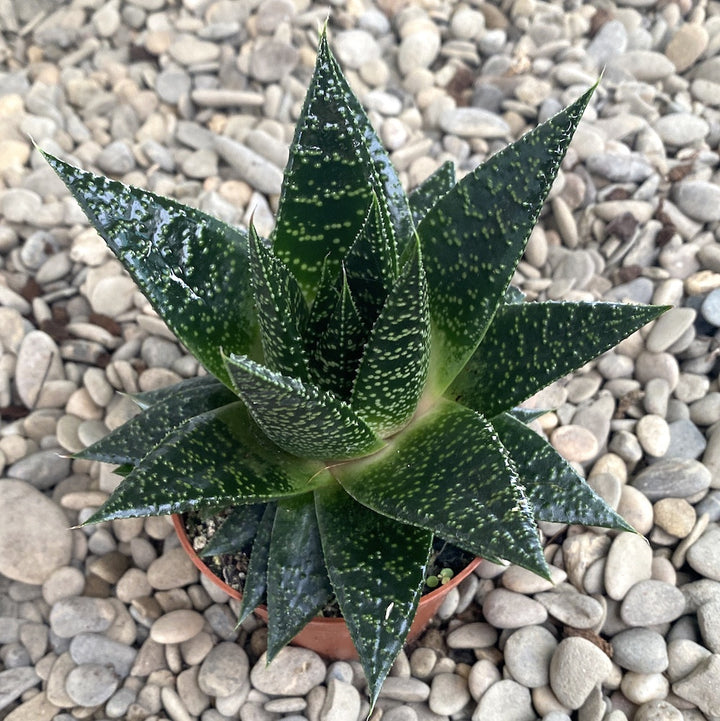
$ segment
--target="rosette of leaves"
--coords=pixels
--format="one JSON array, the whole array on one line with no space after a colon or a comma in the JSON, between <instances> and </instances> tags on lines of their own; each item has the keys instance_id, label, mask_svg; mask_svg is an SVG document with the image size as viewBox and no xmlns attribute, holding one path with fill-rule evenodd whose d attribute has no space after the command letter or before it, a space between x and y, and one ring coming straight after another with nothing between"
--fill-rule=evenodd
<instances>
[{"instance_id":1,"label":"rosette of leaves","mask_svg":"<svg viewBox=\"0 0 720 721\"><path fill-rule=\"evenodd\" d=\"M275 229L270 240L227 224L169 199L79 170L50 155L45 156L166 324L205 367L209 374L136 397L143 412L76 456L116 464L124 479L89 522L206 509L231 509L209 551L251 547L241 617L267 598L269 660L333 597L337 599L365 671L372 703L404 642L417 605L434 536L488 559L509 561L548 577L536 521L549 521L632 530L527 423L535 414L517 407L538 390L580 367L659 315L663 308L609 303L526 302L509 284L591 92L456 182L451 164L444 165L408 197L386 153L330 51L323 32L313 76L297 126L284 179Z\"/></svg>"}]
</instances>

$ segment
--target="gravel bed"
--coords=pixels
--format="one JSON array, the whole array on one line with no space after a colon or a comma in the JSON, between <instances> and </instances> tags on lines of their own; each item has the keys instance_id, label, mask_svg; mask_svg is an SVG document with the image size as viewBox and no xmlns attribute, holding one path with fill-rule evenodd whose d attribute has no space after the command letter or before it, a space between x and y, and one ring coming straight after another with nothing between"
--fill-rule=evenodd
<instances>
[{"instance_id":1,"label":"gravel bed","mask_svg":"<svg viewBox=\"0 0 720 721\"><path fill-rule=\"evenodd\" d=\"M542 524L554 585L516 568L483 563L449 598L429 632L399 657L383 689L373 721L698 721L720 717L720 223L720 2L613 0L587 4L572 0L377 1L235 0L0 0L0 576L0 718L7 721L140 720L157 721L356 721L368 711L359 664L325 661L310 651L288 648L266 669L264 626L254 618L235 629L236 604L197 575L165 518L130 520L69 531L107 497L119 480L108 467L67 457L131 417L135 408L123 393L152 389L196 375L200 369L145 302L29 141L77 164L177 198L233 223L245 223L252 212L260 233L270 232L289 141L312 67L319 26L329 15L331 43L409 189L449 158L464 172L574 99L605 71L514 279L530 299L623 300L671 304L675 309L604 356L540 393L533 404L556 409L535 423L560 452L584 471L590 483L640 534Z\"/></svg>"}]
</instances>

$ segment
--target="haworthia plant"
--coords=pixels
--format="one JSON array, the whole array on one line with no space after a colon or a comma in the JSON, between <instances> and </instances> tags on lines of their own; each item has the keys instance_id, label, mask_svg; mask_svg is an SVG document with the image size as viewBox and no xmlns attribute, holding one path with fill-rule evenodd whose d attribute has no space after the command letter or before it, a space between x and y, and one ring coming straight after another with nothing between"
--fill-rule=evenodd
<instances>
[{"instance_id":1,"label":"haworthia plant","mask_svg":"<svg viewBox=\"0 0 720 721\"><path fill-rule=\"evenodd\" d=\"M44 155L162 318L211 374L137 397L142 413L77 456L119 464L125 479L89 522L202 509L229 509L211 552L245 549L250 556L241 617L266 597L269 610L269 657L273 657L332 597L338 601L365 670L372 705L406 637L420 595L434 539L440 538L477 555L548 574L536 524L538 520L631 529L544 439L526 426L536 415L517 407L540 389L588 362L662 313L664 308L608 303L526 303L509 283L592 91L458 181L450 164L444 165L408 197L363 110L348 85L322 34L314 73L292 145L273 237L231 227L177 202L82 171L51 155Z\"/></svg>"}]
</instances>

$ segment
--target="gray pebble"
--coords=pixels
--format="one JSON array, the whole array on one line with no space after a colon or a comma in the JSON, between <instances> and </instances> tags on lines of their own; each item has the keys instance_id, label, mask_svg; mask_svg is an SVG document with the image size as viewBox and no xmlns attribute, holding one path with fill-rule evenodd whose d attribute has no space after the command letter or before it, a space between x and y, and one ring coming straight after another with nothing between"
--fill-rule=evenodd
<instances>
[{"instance_id":1,"label":"gray pebble","mask_svg":"<svg viewBox=\"0 0 720 721\"><path fill-rule=\"evenodd\" d=\"M714 600L701 605L697 612L698 623L705 646L715 653L720 653L720 600Z\"/></svg>"},{"instance_id":2,"label":"gray pebble","mask_svg":"<svg viewBox=\"0 0 720 721\"><path fill-rule=\"evenodd\" d=\"M516 628L528 625L535 625L543 623L547 617L547 611L540 603L520 594L500 588L489 591L483 602L483 615L489 623L497 628Z\"/></svg>"},{"instance_id":3,"label":"gray pebble","mask_svg":"<svg viewBox=\"0 0 720 721\"><path fill-rule=\"evenodd\" d=\"M674 199L680 209L692 219L702 222L712 222L720 220L720 187L712 183L701 180L685 180L674 185Z\"/></svg>"},{"instance_id":4,"label":"gray pebble","mask_svg":"<svg viewBox=\"0 0 720 721\"><path fill-rule=\"evenodd\" d=\"M255 46L251 54L249 71L251 76L257 80L264 83L275 82L281 80L292 72L298 63L300 55L297 48L285 42L273 39L269 39L260 42Z\"/></svg>"},{"instance_id":5,"label":"gray pebble","mask_svg":"<svg viewBox=\"0 0 720 721\"><path fill-rule=\"evenodd\" d=\"M720 654L714 654L701 661L695 669L686 677L672 685L673 692L682 698L696 705L702 712L711 717L720 716L720 696L717 692L717 684L720 677Z\"/></svg>"},{"instance_id":6,"label":"gray pebble","mask_svg":"<svg viewBox=\"0 0 720 721\"><path fill-rule=\"evenodd\" d=\"M511 634L507 639L503 650L506 666L513 679L524 686L534 688L545 686L549 683L549 669L550 661L558 643L553 634L544 627L534 625L521 628Z\"/></svg>"},{"instance_id":7,"label":"gray pebble","mask_svg":"<svg viewBox=\"0 0 720 721\"><path fill-rule=\"evenodd\" d=\"M694 402L690 407L690 418L694 423L704 426L708 426L713 424L720 420L720 392L711 392L704 397Z\"/></svg>"},{"instance_id":8,"label":"gray pebble","mask_svg":"<svg viewBox=\"0 0 720 721\"><path fill-rule=\"evenodd\" d=\"M167 103L174 105L178 103L180 99L188 95L192 86L192 81L189 74L182 69L178 68L168 68L158 73L155 82L155 90L161 100Z\"/></svg>"},{"instance_id":9,"label":"gray pebble","mask_svg":"<svg viewBox=\"0 0 720 721\"><path fill-rule=\"evenodd\" d=\"M550 684L554 694L562 705L570 709L580 708L596 685L602 683L612 672L612 663L607 655L597 646L586 639L575 636L566 638L561 642L553 655L550 666Z\"/></svg>"},{"instance_id":10,"label":"gray pebble","mask_svg":"<svg viewBox=\"0 0 720 721\"><path fill-rule=\"evenodd\" d=\"M496 629L487 623L478 622L472 623L464 624L454 629L448 634L447 641L449 647L459 649L492 647L496 642L498 635Z\"/></svg>"},{"instance_id":11,"label":"gray pebble","mask_svg":"<svg viewBox=\"0 0 720 721\"><path fill-rule=\"evenodd\" d=\"M720 519L720 490L712 490L698 503L696 504L695 509L698 516L707 515L711 523L717 523Z\"/></svg>"},{"instance_id":12,"label":"gray pebble","mask_svg":"<svg viewBox=\"0 0 720 721\"><path fill-rule=\"evenodd\" d=\"M130 172L135 166L135 158L129 145L124 140L118 140L110 143L101 151L96 160L98 167L105 173L112 176L121 176Z\"/></svg>"},{"instance_id":13,"label":"gray pebble","mask_svg":"<svg viewBox=\"0 0 720 721\"><path fill-rule=\"evenodd\" d=\"M459 107L445 112L440 116L440 126L443 131L462 137L505 138L509 135L510 129L506 122L499 116L481 108Z\"/></svg>"},{"instance_id":14,"label":"gray pebble","mask_svg":"<svg viewBox=\"0 0 720 721\"><path fill-rule=\"evenodd\" d=\"M335 53L342 66L352 69L358 69L363 65L381 57L381 49L374 37L368 32L364 30L347 30L336 34L333 43Z\"/></svg>"},{"instance_id":15,"label":"gray pebble","mask_svg":"<svg viewBox=\"0 0 720 721\"><path fill-rule=\"evenodd\" d=\"M96 633L80 633L73 638L70 644L69 651L72 658L77 664L90 663L111 665L119 676L124 677L128 675L137 654L136 650L130 646L111 639L104 635Z\"/></svg>"},{"instance_id":16,"label":"gray pebble","mask_svg":"<svg viewBox=\"0 0 720 721\"><path fill-rule=\"evenodd\" d=\"M661 634L648 628L632 628L619 633L612 638L613 660L625 669L644 674L664 672L668 665L668 658L665 640Z\"/></svg>"},{"instance_id":17,"label":"gray pebble","mask_svg":"<svg viewBox=\"0 0 720 721\"><path fill-rule=\"evenodd\" d=\"M69 638L84 632L104 632L109 628L116 616L116 608L106 599L81 596L62 599L54 604L50 613L50 626L54 634L62 638Z\"/></svg>"},{"instance_id":18,"label":"gray pebble","mask_svg":"<svg viewBox=\"0 0 720 721\"><path fill-rule=\"evenodd\" d=\"M706 448L707 442L703 434L689 418L682 418L669 424L670 436L670 443L665 455L668 459L672 458L679 459L697 459L702 455Z\"/></svg>"},{"instance_id":19,"label":"gray pebble","mask_svg":"<svg viewBox=\"0 0 720 721\"><path fill-rule=\"evenodd\" d=\"M222 136L217 136L214 141L216 150L238 173L240 177L262 193L279 194L282 182L282 174L280 170L261 156L235 140Z\"/></svg>"},{"instance_id":20,"label":"gray pebble","mask_svg":"<svg viewBox=\"0 0 720 721\"><path fill-rule=\"evenodd\" d=\"M694 324L697 315L695 309L683 307L670 309L655 321L646 339L646 348L652 352L662 352L668 348L683 335L684 332Z\"/></svg>"},{"instance_id":21,"label":"gray pebble","mask_svg":"<svg viewBox=\"0 0 720 721\"><path fill-rule=\"evenodd\" d=\"M607 556L604 574L606 592L609 597L616 600L622 600L631 588L637 583L651 578L652 570L652 550L646 539L639 534L627 533L620 533L613 541Z\"/></svg>"},{"instance_id":22,"label":"gray pebble","mask_svg":"<svg viewBox=\"0 0 720 721\"><path fill-rule=\"evenodd\" d=\"M8 477L26 481L40 490L44 490L50 488L69 475L71 459L64 455L64 451L60 447L36 452L23 458L10 466L6 471Z\"/></svg>"},{"instance_id":23,"label":"gray pebble","mask_svg":"<svg viewBox=\"0 0 720 721\"><path fill-rule=\"evenodd\" d=\"M449 716L460 712L471 699L467 680L461 676L451 673L441 673L434 676L432 681L428 703L431 711L436 714ZM346 716L342 718L354 718L351 716Z\"/></svg>"},{"instance_id":24,"label":"gray pebble","mask_svg":"<svg viewBox=\"0 0 720 721\"><path fill-rule=\"evenodd\" d=\"M716 327L720 327L720 288L710 292L702 303L700 311L704 319Z\"/></svg>"},{"instance_id":25,"label":"gray pebble","mask_svg":"<svg viewBox=\"0 0 720 721\"><path fill-rule=\"evenodd\" d=\"M633 721L683 721L683 714L674 706L666 700L657 699L641 704L637 709L633 717Z\"/></svg>"},{"instance_id":26,"label":"gray pebble","mask_svg":"<svg viewBox=\"0 0 720 721\"><path fill-rule=\"evenodd\" d=\"M704 534L696 541L690 547L687 553L687 561L692 568L699 573L707 578L720 581L720 553L717 552L720 547L720 527L714 525L708 527Z\"/></svg>"},{"instance_id":27,"label":"gray pebble","mask_svg":"<svg viewBox=\"0 0 720 721\"><path fill-rule=\"evenodd\" d=\"M629 183L636 183L641 182L648 178L653 172L653 166L639 153L620 154L616 153L604 153L595 155L591 155L585 160L589 171L614 182Z\"/></svg>"},{"instance_id":28,"label":"gray pebble","mask_svg":"<svg viewBox=\"0 0 720 721\"><path fill-rule=\"evenodd\" d=\"M529 690L515 681L509 680L501 680L492 685L482 696L472 717L472 721L535 721L536 716L533 707Z\"/></svg>"},{"instance_id":29,"label":"gray pebble","mask_svg":"<svg viewBox=\"0 0 720 721\"><path fill-rule=\"evenodd\" d=\"M706 137L709 131L709 124L702 118L690 113L670 113L659 118L654 124L654 128L666 145L681 147L698 143Z\"/></svg>"},{"instance_id":30,"label":"gray pebble","mask_svg":"<svg viewBox=\"0 0 720 721\"><path fill-rule=\"evenodd\" d=\"M324 681L326 674L326 667L321 658L314 652L306 649L293 647L284 647L273 660L271 664L267 664L264 652L250 672L251 684L260 691L271 695L294 696L303 696L313 688ZM232 669L225 668L223 673L228 675L228 682L236 685L237 676ZM227 644L238 648L235 644ZM219 670L224 669L221 664Z\"/></svg>"},{"instance_id":31,"label":"gray pebble","mask_svg":"<svg viewBox=\"0 0 720 721\"><path fill-rule=\"evenodd\" d=\"M564 624L576 628L593 628L601 622L604 614L604 608L600 602L589 596L579 593L567 584L566 587L549 592L537 594L533 597L546 608L549 614Z\"/></svg>"},{"instance_id":32,"label":"gray pebble","mask_svg":"<svg viewBox=\"0 0 720 721\"><path fill-rule=\"evenodd\" d=\"M116 690L119 683L119 679L112 669L100 664L82 664L71 670L66 679L65 688L67 693L74 703L81 706L90 707L98 706L108 700Z\"/></svg>"},{"instance_id":33,"label":"gray pebble","mask_svg":"<svg viewBox=\"0 0 720 721\"><path fill-rule=\"evenodd\" d=\"M616 19L612 19L602 25L591 41L588 45L586 52L589 57L594 59L598 68L605 66L610 59L620 54L624 53L628 43L628 36L627 31L623 23Z\"/></svg>"},{"instance_id":34,"label":"gray pebble","mask_svg":"<svg viewBox=\"0 0 720 721\"><path fill-rule=\"evenodd\" d=\"M649 579L635 584L626 594L621 604L620 615L624 622L631 626L649 626L668 622L677 619L684 613L685 603L683 594L679 589L669 583L657 580Z\"/></svg>"},{"instance_id":35,"label":"gray pebble","mask_svg":"<svg viewBox=\"0 0 720 721\"><path fill-rule=\"evenodd\" d=\"M673 458L666 460L660 460L640 472L631 482L633 487L641 491L649 500L653 501L668 497L676 497L683 498L691 496L707 489L710 484L711 478L710 471L702 464L696 460L684 458Z\"/></svg>"},{"instance_id":36,"label":"gray pebble","mask_svg":"<svg viewBox=\"0 0 720 721\"><path fill-rule=\"evenodd\" d=\"M0 710L5 708L16 699L20 697L24 692L38 684L41 680L33 668L26 666L27 667L7 668L0 672Z\"/></svg>"}]
</instances>

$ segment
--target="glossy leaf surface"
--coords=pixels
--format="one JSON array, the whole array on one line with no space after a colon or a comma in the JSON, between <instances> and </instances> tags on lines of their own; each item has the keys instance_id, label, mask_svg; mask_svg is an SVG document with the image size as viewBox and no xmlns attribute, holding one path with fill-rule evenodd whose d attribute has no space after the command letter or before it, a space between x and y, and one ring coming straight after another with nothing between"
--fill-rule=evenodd
<instances>
[{"instance_id":1,"label":"glossy leaf surface","mask_svg":"<svg viewBox=\"0 0 720 721\"><path fill-rule=\"evenodd\" d=\"M227 359L228 368L239 395L246 401L250 414L267 436L288 453L307 458L342 458L362 455L381 448L383 443L367 424L347 405L331 394L320 390L316 386L302 384L299 380L278 374L246 358L234 356Z\"/></svg>"},{"instance_id":2,"label":"glossy leaf surface","mask_svg":"<svg viewBox=\"0 0 720 721\"><path fill-rule=\"evenodd\" d=\"M121 483L108 500L87 522L91 523L118 518L168 514L204 507L219 507L242 503L267 501L308 492L313 486L313 479L322 466L311 461L303 462L282 452L260 434L243 405L238 402L193 418L179 426L163 439L163 443L149 453Z\"/></svg>"},{"instance_id":3,"label":"glossy leaf surface","mask_svg":"<svg viewBox=\"0 0 720 721\"><path fill-rule=\"evenodd\" d=\"M368 678L371 699L373 703L409 631L419 600L433 536L429 531L400 523L372 511L355 501L336 483L317 490L315 496L321 538L329 575L342 612ZM338 518L344 518L344 524L337 524Z\"/></svg>"},{"instance_id":4,"label":"glossy leaf surface","mask_svg":"<svg viewBox=\"0 0 720 721\"><path fill-rule=\"evenodd\" d=\"M448 390L447 395L490 417L510 409L543 388L593 359L665 311L666 307L629 305L614 303L587 303L548 302L544 303L520 303L501 306L481 344L465 368ZM503 363L487 361L502 357Z\"/></svg>"},{"instance_id":5,"label":"glossy leaf surface","mask_svg":"<svg viewBox=\"0 0 720 721\"><path fill-rule=\"evenodd\" d=\"M389 440L387 448L371 457L336 467L333 472L347 492L362 504L392 518L433 531L439 536L477 555L493 559L506 559L543 575L547 572L531 510L522 492L516 470L489 423L481 416L457 404L444 402L406 428L403 433Z\"/></svg>"},{"instance_id":6,"label":"glossy leaf surface","mask_svg":"<svg viewBox=\"0 0 720 721\"><path fill-rule=\"evenodd\" d=\"M431 366L431 382L434 393L441 394L462 369L482 339L510 281L577 125L594 89L592 88L573 104L495 155L461 180L429 210L418 227L427 274L433 335Z\"/></svg>"},{"instance_id":7,"label":"glossy leaf surface","mask_svg":"<svg viewBox=\"0 0 720 721\"><path fill-rule=\"evenodd\" d=\"M492 424L499 436L501 441L514 461L537 520L573 524L584 524L632 531L633 529L597 495L562 456L540 436L509 414L503 414L493 419Z\"/></svg>"},{"instance_id":8,"label":"glossy leaf surface","mask_svg":"<svg viewBox=\"0 0 720 721\"><path fill-rule=\"evenodd\" d=\"M323 556L313 494L307 493L300 496L278 502L272 533L268 566L267 594L269 623L268 628L268 659L272 659L331 599L332 591Z\"/></svg>"},{"instance_id":9,"label":"glossy leaf surface","mask_svg":"<svg viewBox=\"0 0 720 721\"><path fill-rule=\"evenodd\" d=\"M120 260L167 325L209 371L229 386L229 380L219 350L259 357L259 329L253 306L249 267L247 233L224 223L206 214L167 198L80 170L44 152L44 157L66 185L107 245Z\"/></svg>"},{"instance_id":10,"label":"glossy leaf surface","mask_svg":"<svg viewBox=\"0 0 720 721\"><path fill-rule=\"evenodd\" d=\"M234 507L222 524L215 532L207 544L201 550L199 555L208 556L242 551L248 545L252 548L252 542L257 534L260 523L266 508L266 504L249 504Z\"/></svg>"}]
</instances>

